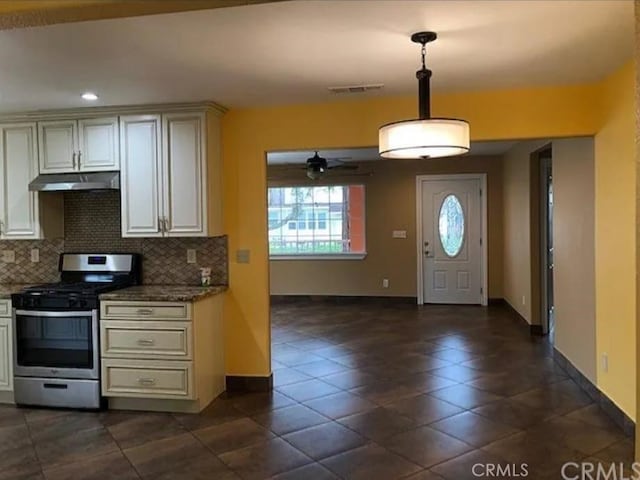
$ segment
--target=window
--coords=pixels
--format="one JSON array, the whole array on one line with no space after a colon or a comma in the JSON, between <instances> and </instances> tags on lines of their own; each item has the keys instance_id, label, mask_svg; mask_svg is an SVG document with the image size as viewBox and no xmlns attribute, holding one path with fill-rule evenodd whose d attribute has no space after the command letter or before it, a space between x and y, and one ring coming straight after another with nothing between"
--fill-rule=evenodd
<instances>
[{"instance_id":1,"label":"window","mask_svg":"<svg viewBox=\"0 0 640 480\"><path fill-rule=\"evenodd\" d=\"M462 248L464 240L464 225L465 221L462 206L456 195L450 194L444 199L440 209L438 228L441 242L443 249L449 257L454 257L458 255Z\"/></svg>"},{"instance_id":2,"label":"window","mask_svg":"<svg viewBox=\"0 0 640 480\"><path fill-rule=\"evenodd\" d=\"M364 185L336 185L334 186L307 186L273 187L268 189L269 249L271 257L312 256L316 257L327 256L340 256L360 258L366 253L365 243L364 192Z\"/></svg>"}]
</instances>

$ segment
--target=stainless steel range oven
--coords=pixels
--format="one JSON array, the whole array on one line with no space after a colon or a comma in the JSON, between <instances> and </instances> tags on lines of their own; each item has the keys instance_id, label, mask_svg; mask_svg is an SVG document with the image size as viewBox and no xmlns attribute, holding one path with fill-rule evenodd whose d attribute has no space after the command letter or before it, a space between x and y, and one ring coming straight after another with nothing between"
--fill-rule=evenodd
<instances>
[{"instance_id":1,"label":"stainless steel range oven","mask_svg":"<svg viewBox=\"0 0 640 480\"><path fill-rule=\"evenodd\" d=\"M14 391L16 404L79 408L100 408L99 321L99 294L138 283L140 271L138 257L133 254L106 255L102 254L63 254L60 261L61 282L32 287L12 296L14 327Z\"/></svg>"}]
</instances>

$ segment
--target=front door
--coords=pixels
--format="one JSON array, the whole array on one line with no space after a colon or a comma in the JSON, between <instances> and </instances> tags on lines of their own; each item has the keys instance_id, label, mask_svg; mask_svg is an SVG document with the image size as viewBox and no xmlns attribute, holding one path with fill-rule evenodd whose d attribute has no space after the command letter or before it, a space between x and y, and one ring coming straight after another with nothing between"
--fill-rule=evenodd
<instances>
[{"instance_id":1,"label":"front door","mask_svg":"<svg viewBox=\"0 0 640 480\"><path fill-rule=\"evenodd\" d=\"M481 181L477 178L444 179L442 180L424 180L422 184L422 210L423 246L422 250L424 303L469 304L482 304L482 237Z\"/></svg>"}]
</instances>

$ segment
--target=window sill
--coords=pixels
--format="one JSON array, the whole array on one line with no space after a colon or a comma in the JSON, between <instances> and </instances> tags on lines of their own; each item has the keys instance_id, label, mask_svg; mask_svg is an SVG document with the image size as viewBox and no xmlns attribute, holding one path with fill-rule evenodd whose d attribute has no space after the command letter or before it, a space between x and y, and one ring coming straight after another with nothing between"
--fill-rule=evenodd
<instances>
[{"instance_id":1,"label":"window sill","mask_svg":"<svg viewBox=\"0 0 640 480\"><path fill-rule=\"evenodd\" d=\"M346 253L344 254L309 254L287 255L270 255L269 260L273 260L277 261L284 260L304 261L311 260L361 260L366 259L367 253Z\"/></svg>"}]
</instances>

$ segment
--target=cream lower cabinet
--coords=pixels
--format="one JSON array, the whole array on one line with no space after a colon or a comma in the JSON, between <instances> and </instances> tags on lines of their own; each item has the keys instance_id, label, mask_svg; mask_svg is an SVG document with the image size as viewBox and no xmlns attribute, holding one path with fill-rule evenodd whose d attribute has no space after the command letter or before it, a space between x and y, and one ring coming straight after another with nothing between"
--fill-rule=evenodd
<instances>
[{"instance_id":1,"label":"cream lower cabinet","mask_svg":"<svg viewBox=\"0 0 640 480\"><path fill-rule=\"evenodd\" d=\"M0 300L0 403L13 402L13 353L12 344L13 340L11 310L11 300Z\"/></svg>"},{"instance_id":2,"label":"cream lower cabinet","mask_svg":"<svg viewBox=\"0 0 640 480\"><path fill-rule=\"evenodd\" d=\"M110 408L184 412L199 412L224 390L225 386L222 327L222 296L212 296L193 303L171 302L131 302L107 301L101 302L101 346L102 394L110 399Z\"/></svg>"},{"instance_id":3,"label":"cream lower cabinet","mask_svg":"<svg viewBox=\"0 0 640 480\"><path fill-rule=\"evenodd\" d=\"M36 123L20 123L16 124L0 124L0 240L19 240L63 237L63 210L62 195L57 193L41 193L29 191L28 185L38 174L38 163L36 141Z\"/></svg>"}]
</instances>

